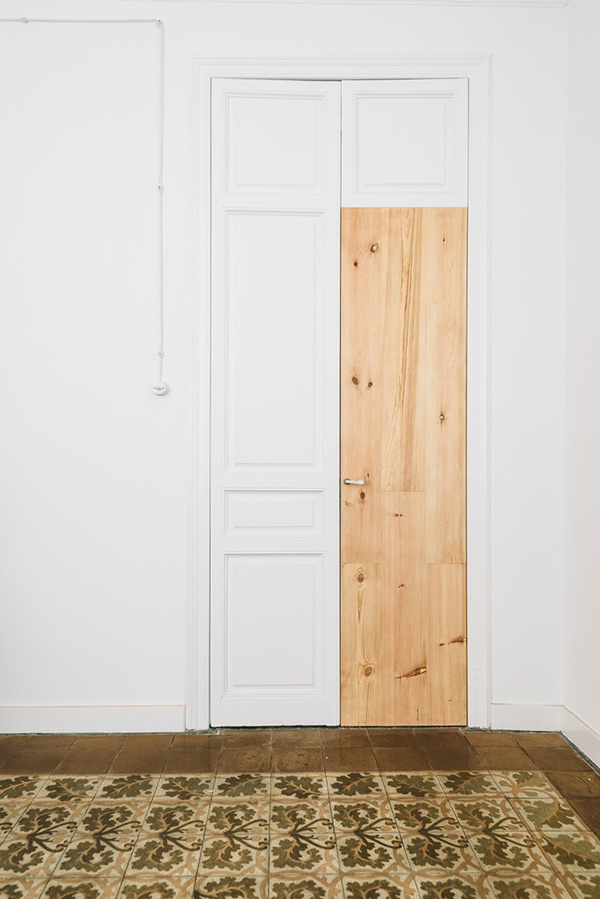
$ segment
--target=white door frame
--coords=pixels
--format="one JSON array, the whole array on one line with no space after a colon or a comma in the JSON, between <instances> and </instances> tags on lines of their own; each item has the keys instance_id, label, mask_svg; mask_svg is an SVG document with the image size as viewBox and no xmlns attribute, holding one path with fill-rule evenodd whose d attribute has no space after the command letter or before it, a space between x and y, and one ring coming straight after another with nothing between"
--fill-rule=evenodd
<instances>
[{"instance_id":1,"label":"white door frame","mask_svg":"<svg viewBox=\"0 0 600 899\"><path fill-rule=\"evenodd\" d=\"M468 661L468 724L472 727L489 727L491 706L490 573L490 394L491 223L490 178L491 125L491 59L488 55L463 57L367 58L210 59L205 57L190 57L190 120L193 124L190 161L192 185L189 258L191 272L188 317L189 390L188 435L189 483L186 697L186 729L206 729L209 725L210 504L210 379L211 240L210 165L211 79L215 77L315 80L376 79L467 78L469 82L469 177L467 413L467 581Z\"/></svg>"}]
</instances>

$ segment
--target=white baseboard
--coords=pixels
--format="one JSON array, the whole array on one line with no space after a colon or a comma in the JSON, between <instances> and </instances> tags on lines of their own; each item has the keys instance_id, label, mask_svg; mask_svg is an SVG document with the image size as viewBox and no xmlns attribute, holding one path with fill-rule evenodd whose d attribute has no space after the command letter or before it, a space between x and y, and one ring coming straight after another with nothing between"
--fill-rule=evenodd
<instances>
[{"instance_id":1,"label":"white baseboard","mask_svg":"<svg viewBox=\"0 0 600 899\"><path fill-rule=\"evenodd\" d=\"M562 713L561 731L574 745L596 765L600 767L600 734L595 731L591 728L571 711L563 706Z\"/></svg>"},{"instance_id":2,"label":"white baseboard","mask_svg":"<svg viewBox=\"0 0 600 899\"><path fill-rule=\"evenodd\" d=\"M126 733L183 731L185 727L185 705L163 706L152 706L55 706L33 707L0 707L0 733Z\"/></svg>"},{"instance_id":3,"label":"white baseboard","mask_svg":"<svg viewBox=\"0 0 600 899\"><path fill-rule=\"evenodd\" d=\"M538 704L492 703L491 710L491 725L493 729L504 730L551 731L561 731L563 709L562 705Z\"/></svg>"}]
</instances>

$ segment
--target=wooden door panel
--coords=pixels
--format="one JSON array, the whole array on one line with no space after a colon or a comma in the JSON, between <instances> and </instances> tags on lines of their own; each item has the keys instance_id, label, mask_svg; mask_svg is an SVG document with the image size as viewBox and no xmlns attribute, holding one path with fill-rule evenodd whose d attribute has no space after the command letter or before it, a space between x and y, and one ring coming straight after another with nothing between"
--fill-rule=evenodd
<instances>
[{"instance_id":1,"label":"wooden door panel","mask_svg":"<svg viewBox=\"0 0 600 899\"><path fill-rule=\"evenodd\" d=\"M342 213L341 476L366 481L364 486L341 486L342 631L341 638L342 679L341 695L342 725L379 725L460 724L466 721L465 468L466 394L466 208L343 208Z\"/></svg>"}]
</instances>

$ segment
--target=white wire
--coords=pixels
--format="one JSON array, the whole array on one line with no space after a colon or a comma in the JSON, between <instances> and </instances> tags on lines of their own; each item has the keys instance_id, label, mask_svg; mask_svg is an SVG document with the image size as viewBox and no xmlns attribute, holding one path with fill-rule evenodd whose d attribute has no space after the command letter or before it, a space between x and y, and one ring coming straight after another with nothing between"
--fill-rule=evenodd
<instances>
[{"instance_id":1,"label":"white wire","mask_svg":"<svg viewBox=\"0 0 600 899\"><path fill-rule=\"evenodd\" d=\"M158 173L159 209L159 321L158 382L163 381L164 335L164 228L163 197L164 187L163 183L164 165L164 107L165 103L164 52L164 27L162 21L156 20L161 32L159 57L159 150Z\"/></svg>"},{"instance_id":2,"label":"white wire","mask_svg":"<svg viewBox=\"0 0 600 899\"><path fill-rule=\"evenodd\" d=\"M158 360L158 382L161 383L163 379L164 341L164 231L163 198L164 187L163 183L164 165L164 107L165 96L164 73L164 23L158 19L32 19L24 18L0 18L0 23L29 24L154 24L160 29L159 70L159 138L158 167L159 217L158 232L158 348L157 354Z\"/></svg>"}]
</instances>

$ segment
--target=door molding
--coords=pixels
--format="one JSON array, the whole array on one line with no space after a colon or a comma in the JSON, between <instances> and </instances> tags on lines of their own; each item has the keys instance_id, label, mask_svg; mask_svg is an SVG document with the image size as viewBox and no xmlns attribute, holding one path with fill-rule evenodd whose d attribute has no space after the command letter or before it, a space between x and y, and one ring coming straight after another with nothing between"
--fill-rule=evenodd
<instances>
[{"instance_id":1,"label":"door molding","mask_svg":"<svg viewBox=\"0 0 600 899\"><path fill-rule=\"evenodd\" d=\"M469 83L469 207L467 353L467 561L468 681L468 724L472 727L489 727L491 708L490 562L490 390L491 218L490 164L491 146L491 59L490 55L457 57L368 57L353 60L345 57L251 58L237 59L190 56L189 120L192 124L190 146L191 193L189 230L188 361L188 526L186 632L186 729L206 729L209 725L210 504L210 326L211 292L210 115L211 79L215 77L311 80L467 78Z\"/></svg>"}]
</instances>

